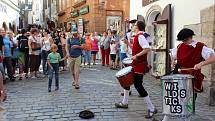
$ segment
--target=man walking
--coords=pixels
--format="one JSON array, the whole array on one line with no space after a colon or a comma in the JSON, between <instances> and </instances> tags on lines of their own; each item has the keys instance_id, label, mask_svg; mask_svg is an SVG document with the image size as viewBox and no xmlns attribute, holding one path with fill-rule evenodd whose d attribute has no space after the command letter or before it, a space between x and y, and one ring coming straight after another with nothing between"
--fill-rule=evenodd
<instances>
[{"instance_id":1,"label":"man walking","mask_svg":"<svg viewBox=\"0 0 215 121\"><path fill-rule=\"evenodd\" d=\"M72 77L74 80L72 84L74 87L75 85L75 89L79 89L79 79L80 69L81 61L81 57L83 46L83 41L79 36L76 28L73 28L72 31L72 36L68 38L67 43L67 55L69 58L68 57L69 63L69 68L72 74Z\"/></svg>"}]
</instances>

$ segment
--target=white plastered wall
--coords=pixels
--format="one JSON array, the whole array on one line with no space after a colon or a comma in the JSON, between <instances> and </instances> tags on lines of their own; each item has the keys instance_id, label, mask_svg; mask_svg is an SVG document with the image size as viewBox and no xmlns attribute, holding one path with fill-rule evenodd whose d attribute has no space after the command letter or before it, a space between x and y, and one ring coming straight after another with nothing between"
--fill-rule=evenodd
<instances>
[{"instance_id":1,"label":"white plastered wall","mask_svg":"<svg viewBox=\"0 0 215 121\"><path fill-rule=\"evenodd\" d=\"M137 15L143 15L145 18L147 15L147 13L150 8L154 5L157 5L164 9L166 5L171 4L172 4L172 19L173 27L172 25L173 35L173 46L176 46L177 44L176 38L177 34L184 26L185 25L196 24L200 23L200 12L201 10L209 7L215 4L215 0L160 0L144 7L142 5L142 0L131 0L130 3L130 19L136 19Z\"/></svg>"}]
</instances>

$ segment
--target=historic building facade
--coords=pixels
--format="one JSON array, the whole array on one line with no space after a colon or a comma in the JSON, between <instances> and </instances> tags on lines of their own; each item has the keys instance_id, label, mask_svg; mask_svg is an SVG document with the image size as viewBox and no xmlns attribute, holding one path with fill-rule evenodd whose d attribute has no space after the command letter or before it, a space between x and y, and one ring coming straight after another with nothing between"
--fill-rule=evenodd
<instances>
[{"instance_id":1,"label":"historic building facade","mask_svg":"<svg viewBox=\"0 0 215 121\"><path fill-rule=\"evenodd\" d=\"M146 24L146 29L151 35L153 51L151 57L153 61L151 63L153 67L152 71L152 75L159 77L163 75L170 70L170 59L168 50L172 48L177 46L179 42L176 39L177 34L181 29L185 27L193 29L196 33L195 40L204 42L206 45L215 49L215 17L214 19L215 13L215 4L214 0L196 0L195 2L192 0L176 0L172 1L168 0L131 0L130 7L130 19L136 19L138 15L142 15ZM210 96L208 97L214 97L215 93L215 87L215 82L214 78L215 73L215 69L214 65L211 65L207 67L206 66L203 72L205 76L207 81L210 86ZM215 98L213 102L210 98L210 104L215 104Z\"/></svg>"},{"instance_id":2,"label":"historic building facade","mask_svg":"<svg viewBox=\"0 0 215 121\"><path fill-rule=\"evenodd\" d=\"M1 15L0 24L0 28L3 28L7 30L7 31L11 31L11 30L15 32L18 27L19 29L20 18L19 20L20 14L20 10L18 5L18 1L12 1L0 0L0 17Z\"/></svg>"},{"instance_id":3,"label":"historic building facade","mask_svg":"<svg viewBox=\"0 0 215 121\"><path fill-rule=\"evenodd\" d=\"M110 0L75 0L71 1L67 0L58 0L59 4L58 9L58 17L59 15L58 22L58 26L62 28L62 27L67 28L71 26L73 25L71 24L76 24L80 32L102 32L108 29L114 29L120 32L124 30L124 19L129 17L129 9L130 5L129 4L129 0L122 0L118 1Z\"/></svg>"}]
</instances>

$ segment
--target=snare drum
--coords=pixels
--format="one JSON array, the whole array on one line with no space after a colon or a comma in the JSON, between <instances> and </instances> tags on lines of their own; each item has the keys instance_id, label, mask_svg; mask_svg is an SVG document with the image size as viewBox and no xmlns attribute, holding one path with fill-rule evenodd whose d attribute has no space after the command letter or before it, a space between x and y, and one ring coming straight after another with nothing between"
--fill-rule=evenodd
<instances>
[{"instance_id":1,"label":"snare drum","mask_svg":"<svg viewBox=\"0 0 215 121\"><path fill-rule=\"evenodd\" d=\"M127 68L127 66L131 66L132 64L132 59L130 58L125 58L125 60L124 58L122 62Z\"/></svg>"},{"instance_id":2,"label":"snare drum","mask_svg":"<svg viewBox=\"0 0 215 121\"><path fill-rule=\"evenodd\" d=\"M122 69L116 73L116 78L117 78L119 82L122 87L130 87L133 83L134 80L132 68L133 67L129 66L127 67L126 67Z\"/></svg>"}]
</instances>

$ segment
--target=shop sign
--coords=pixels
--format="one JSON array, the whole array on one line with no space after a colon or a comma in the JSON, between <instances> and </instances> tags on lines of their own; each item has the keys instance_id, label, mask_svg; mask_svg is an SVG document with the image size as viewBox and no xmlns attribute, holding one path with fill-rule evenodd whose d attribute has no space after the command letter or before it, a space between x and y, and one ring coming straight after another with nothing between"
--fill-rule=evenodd
<instances>
[{"instance_id":1,"label":"shop sign","mask_svg":"<svg viewBox=\"0 0 215 121\"><path fill-rule=\"evenodd\" d=\"M79 14L77 10L75 10L71 12L71 17L73 17L74 18L79 16Z\"/></svg>"},{"instance_id":2,"label":"shop sign","mask_svg":"<svg viewBox=\"0 0 215 121\"><path fill-rule=\"evenodd\" d=\"M84 23L82 18L81 18L79 19L78 20L78 33L83 35L84 31L84 24L82 23Z\"/></svg>"},{"instance_id":3,"label":"shop sign","mask_svg":"<svg viewBox=\"0 0 215 121\"><path fill-rule=\"evenodd\" d=\"M82 7L79 11L80 14L83 15L89 13L89 5Z\"/></svg>"},{"instance_id":4,"label":"shop sign","mask_svg":"<svg viewBox=\"0 0 215 121\"><path fill-rule=\"evenodd\" d=\"M0 3L0 12L5 13L7 13L7 7L4 5Z\"/></svg>"}]
</instances>

